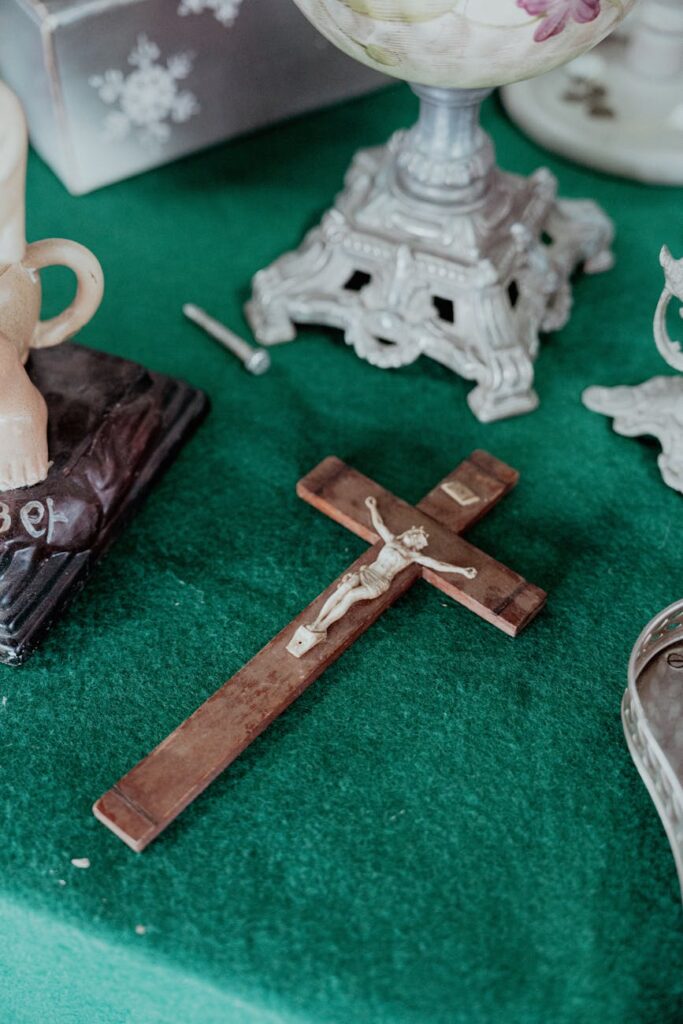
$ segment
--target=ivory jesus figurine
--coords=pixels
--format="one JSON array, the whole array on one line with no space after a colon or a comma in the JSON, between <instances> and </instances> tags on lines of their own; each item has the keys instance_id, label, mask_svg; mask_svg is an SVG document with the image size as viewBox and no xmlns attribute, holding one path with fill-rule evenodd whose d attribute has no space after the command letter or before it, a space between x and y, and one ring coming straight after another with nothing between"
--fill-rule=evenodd
<instances>
[{"instance_id":1,"label":"ivory jesus figurine","mask_svg":"<svg viewBox=\"0 0 683 1024\"><path fill-rule=\"evenodd\" d=\"M462 575L468 579L475 579L478 571L472 567L461 567L439 561L421 553L429 542L429 536L423 527L413 527L397 536L388 529L379 511L375 497L366 497L365 504L369 510L374 528L384 544L374 562L344 576L341 583L323 606L315 621L298 629L287 647L289 653L299 658L326 639L329 628L346 615L357 602L374 600L388 591L393 580L410 565L415 563L440 572Z\"/></svg>"}]
</instances>

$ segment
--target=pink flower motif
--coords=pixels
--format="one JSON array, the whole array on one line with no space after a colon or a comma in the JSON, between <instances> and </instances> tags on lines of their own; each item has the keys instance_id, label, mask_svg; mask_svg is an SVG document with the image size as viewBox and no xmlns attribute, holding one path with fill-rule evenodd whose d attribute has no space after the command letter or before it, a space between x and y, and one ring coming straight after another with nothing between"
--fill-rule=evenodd
<instances>
[{"instance_id":1,"label":"pink flower motif","mask_svg":"<svg viewBox=\"0 0 683 1024\"><path fill-rule=\"evenodd\" d=\"M517 0L517 5L531 15L543 18L534 35L534 41L542 42L562 32L570 19L578 23L588 23L594 20L599 16L601 8L601 0Z\"/></svg>"}]
</instances>

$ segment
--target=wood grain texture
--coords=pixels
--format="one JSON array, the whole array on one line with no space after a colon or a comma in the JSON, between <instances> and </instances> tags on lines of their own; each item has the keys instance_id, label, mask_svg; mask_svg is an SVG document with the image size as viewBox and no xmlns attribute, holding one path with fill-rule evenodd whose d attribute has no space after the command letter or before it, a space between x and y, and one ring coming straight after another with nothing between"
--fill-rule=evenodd
<instances>
[{"instance_id":1,"label":"wood grain texture","mask_svg":"<svg viewBox=\"0 0 683 1024\"><path fill-rule=\"evenodd\" d=\"M413 526L423 526L429 535L428 555L443 562L477 568L477 577L473 580L428 569L420 570L422 576L438 589L509 635L517 635L539 611L545 602L545 593L508 568L464 540L453 529L452 524L462 531L482 517L517 482L513 471L494 460L480 464L467 459L415 508L398 498L338 459L330 457L297 484L298 495L333 519L373 544L379 539L373 528L364 502L367 496L373 496L391 533L398 534ZM477 504L462 507L443 490L444 483L461 482L480 499ZM492 475L489 470L495 462L501 475Z\"/></svg>"},{"instance_id":2,"label":"wood grain texture","mask_svg":"<svg viewBox=\"0 0 683 1024\"><path fill-rule=\"evenodd\" d=\"M516 483L517 473L484 453L475 452L444 481L461 483L477 494L478 501L463 508L450 497L443 503L442 481L415 509L336 458L328 458L302 480L296 488L300 496L374 545L209 699L94 805L95 816L138 853L144 849L278 716L394 602L421 576L509 633L517 633L542 607L545 594L459 538L452 529L464 530L494 506ZM374 494L389 528L395 532L423 523L430 534L429 555L460 564L478 566L483 579L468 581L461 577L449 578L413 565L398 575L386 593L371 602L358 603L331 629L328 639L298 660L285 650L296 629L312 621L345 574L373 562L382 546L372 528L364 500Z\"/></svg>"},{"instance_id":3,"label":"wood grain texture","mask_svg":"<svg viewBox=\"0 0 683 1024\"><path fill-rule=\"evenodd\" d=\"M137 852L141 851L295 700L393 603L419 578L419 569L411 567L395 579L389 591L374 601L356 605L334 628L326 642L314 648L302 659L295 658L285 650L297 627L312 621L341 580L341 576L177 729L94 805L94 814ZM374 560L380 545L365 552L347 571L354 571Z\"/></svg>"}]
</instances>

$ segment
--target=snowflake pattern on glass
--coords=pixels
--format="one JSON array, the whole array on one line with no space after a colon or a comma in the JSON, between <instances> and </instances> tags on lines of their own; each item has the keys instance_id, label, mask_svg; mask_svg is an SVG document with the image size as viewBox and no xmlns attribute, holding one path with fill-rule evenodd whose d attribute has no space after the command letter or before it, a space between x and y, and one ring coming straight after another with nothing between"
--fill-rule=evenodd
<instances>
[{"instance_id":1,"label":"snowflake pattern on glass","mask_svg":"<svg viewBox=\"0 0 683 1024\"><path fill-rule=\"evenodd\" d=\"M226 27L230 27L236 20L242 0L181 0L178 10L179 15L184 16L203 13L205 11L213 11L216 20Z\"/></svg>"},{"instance_id":2,"label":"snowflake pattern on glass","mask_svg":"<svg viewBox=\"0 0 683 1024\"><path fill-rule=\"evenodd\" d=\"M89 82L104 103L117 107L105 117L104 134L108 141L119 141L134 133L142 144L155 147L164 143L171 137L172 125L186 122L200 111L199 101L191 91L179 88L179 82L187 78L193 69L194 55L190 52L174 54L161 64L161 49L145 35L141 35L127 60L135 70L126 75L120 69L108 69L104 74L91 76Z\"/></svg>"}]
</instances>

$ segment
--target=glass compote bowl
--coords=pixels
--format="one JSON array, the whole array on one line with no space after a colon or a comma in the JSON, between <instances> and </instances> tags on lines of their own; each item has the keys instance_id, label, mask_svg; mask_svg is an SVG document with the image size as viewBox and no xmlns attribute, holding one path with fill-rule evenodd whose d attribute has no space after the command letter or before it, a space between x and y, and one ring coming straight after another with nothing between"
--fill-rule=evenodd
<instances>
[{"instance_id":1,"label":"glass compote bowl","mask_svg":"<svg viewBox=\"0 0 683 1024\"><path fill-rule=\"evenodd\" d=\"M479 126L479 107L493 87L540 74L580 55L609 34L635 0L294 0L327 39L363 63L410 83L420 99L420 118L410 131L396 133L385 147L357 153L337 202L299 248L257 275L247 313L256 336L266 345L294 339L296 323L320 323L340 328L359 356L380 367L398 367L426 354L477 384L467 399L479 420L490 421L532 410L539 404L532 382L540 332L559 329L568 319L571 302L569 279L578 265L593 273L611 267L612 224L591 201L558 201L556 180L543 168L527 179L499 171L491 141Z\"/></svg>"}]
</instances>

